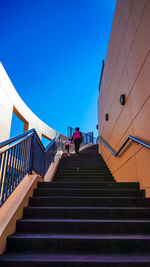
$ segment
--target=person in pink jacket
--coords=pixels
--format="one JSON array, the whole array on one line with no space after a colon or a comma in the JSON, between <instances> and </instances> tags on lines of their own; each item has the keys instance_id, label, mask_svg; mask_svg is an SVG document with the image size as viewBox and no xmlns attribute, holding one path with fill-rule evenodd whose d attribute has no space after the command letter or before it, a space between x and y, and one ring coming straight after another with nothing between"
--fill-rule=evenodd
<instances>
[{"instance_id":1,"label":"person in pink jacket","mask_svg":"<svg viewBox=\"0 0 150 267\"><path fill-rule=\"evenodd\" d=\"M79 155L79 151L80 145L82 141L82 134L79 130L79 127L75 127L77 128L74 130L76 130L73 135L72 137L73 143L74 141L76 155Z\"/></svg>"}]
</instances>

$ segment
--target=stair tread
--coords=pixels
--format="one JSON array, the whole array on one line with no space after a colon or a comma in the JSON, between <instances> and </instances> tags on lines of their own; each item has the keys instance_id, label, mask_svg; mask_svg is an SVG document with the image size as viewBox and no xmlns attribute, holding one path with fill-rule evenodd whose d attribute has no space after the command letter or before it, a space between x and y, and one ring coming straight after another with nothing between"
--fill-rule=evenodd
<instances>
[{"instance_id":1,"label":"stair tread","mask_svg":"<svg viewBox=\"0 0 150 267\"><path fill-rule=\"evenodd\" d=\"M30 198L37 199L47 199L45 198L53 199L57 199L55 198L60 199L119 199L117 200L126 199L140 199L144 200L143 199L147 201L148 200L150 199L145 199L145 198L141 196L137 197L115 197L117 196L113 197L93 197L93 196L91 197L73 196L74 197L70 196L34 196Z\"/></svg>"},{"instance_id":2,"label":"stair tread","mask_svg":"<svg viewBox=\"0 0 150 267\"><path fill-rule=\"evenodd\" d=\"M53 206L49 207L42 206L44 207L40 206L32 207L28 206L30 207L25 207L25 209L47 209L54 210L52 209L56 210L58 209L73 210L71 209L76 210L76 209L80 210L84 209L85 211L86 209L89 210L87 209L94 210L92 209L99 210L109 210L113 209L118 210L127 210L125 209L130 210L150 210L150 207L114 207L116 206L112 207L114 206L110 207L111 206L107 207L108 206L104 207L105 206L101 207L90 207L92 206L88 207L87 206L85 207L86 206L81 207L83 206L77 207L79 206L75 207L76 206L72 207L56 206L57 207Z\"/></svg>"},{"instance_id":3,"label":"stair tread","mask_svg":"<svg viewBox=\"0 0 150 267\"><path fill-rule=\"evenodd\" d=\"M83 188L79 189L81 188L41 188L39 189L38 187L37 191L58 191L56 190L65 191L111 191L109 192L114 191L129 191L133 192L131 191L136 191L140 192L140 190L136 189L128 189L112 188L111 189L109 188L104 189L98 188L99 189L95 188L91 189L85 188L81 189Z\"/></svg>"},{"instance_id":4,"label":"stair tread","mask_svg":"<svg viewBox=\"0 0 150 267\"><path fill-rule=\"evenodd\" d=\"M115 262L145 262L150 261L150 255L146 254L138 254L134 255L130 254L106 254L102 255L94 254L66 254L62 254L56 253L58 254L40 253L31 253L25 252L27 253L12 253L1 256L1 260L6 260L4 261L10 260L15 261L19 260L24 261L57 261L67 261L71 262L80 261L84 262L88 261L97 262L95 261L102 262L110 262L108 261Z\"/></svg>"},{"instance_id":5,"label":"stair tread","mask_svg":"<svg viewBox=\"0 0 150 267\"><path fill-rule=\"evenodd\" d=\"M121 234L117 235L117 234L80 234L62 234L44 233L15 233L11 236L9 236L9 239L23 239L21 238L28 239L75 239L88 239L93 240L91 239L98 240L96 239L102 240L107 239L118 240L122 239L127 240L131 239L134 240L150 240L150 235L137 234L127 234L129 235Z\"/></svg>"},{"instance_id":6,"label":"stair tread","mask_svg":"<svg viewBox=\"0 0 150 267\"><path fill-rule=\"evenodd\" d=\"M85 185L88 183L89 184L107 184L105 185L109 184L112 185L116 184L116 182L112 181L113 182L101 182L97 181L96 183L92 181L91 182L81 181L77 183L82 184L86 184ZM73 180L72 182L66 181L65 182L57 181L54 180L54 181L47 183L46 184L53 184L51 185L56 184L56 185L59 184L76 184L76 182ZM127 185L130 183L120 183L118 181L117 184L123 185ZM42 182L41 184L46 187L46 185L45 186ZM133 182L132 184L134 184ZM138 183L137 184L138 186Z\"/></svg>"},{"instance_id":7,"label":"stair tread","mask_svg":"<svg viewBox=\"0 0 150 267\"><path fill-rule=\"evenodd\" d=\"M81 222L85 223L86 222L105 223L103 222L108 223L128 223L126 222L131 223L150 223L150 220L143 220L137 219L133 220L132 218L132 220L126 219L116 219L118 220L114 219L115 220L105 219L101 220L95 219L30 219L22 218L24 219L20 219L19 222Z\"/></svg>"}]
</instances>

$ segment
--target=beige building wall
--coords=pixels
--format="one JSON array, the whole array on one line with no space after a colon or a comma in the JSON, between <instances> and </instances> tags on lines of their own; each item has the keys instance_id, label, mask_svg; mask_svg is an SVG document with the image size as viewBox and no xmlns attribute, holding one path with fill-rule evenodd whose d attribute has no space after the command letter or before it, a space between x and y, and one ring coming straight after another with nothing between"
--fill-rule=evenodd
<instances>
[{"instance_id":1,"label":"beige building wall","mask_svg":"<svg viewBox=\"0 0 150 267\"><path fill-rule=\"evenodd\" d=\"M99 135L109 144L111 148L117 152L120 147L125 141L129 134L142 140L150 144L150 32L150 0L118 0L116 6L112 28L109 43L103 74L98 103L98 107ZM141 188L146 189L146 195L150 197L150 150L139 145L132 143L119 158L115 158L107 148L102 144L99 145L99 149L103 157L110 169L113 175L117 181L139 181ZM125 94L126 102L124 106L121 105L119 100L121 94ZM109 113L109 120L105 122L105 114Z\"/></svg>"},{"instance_id":2,"label":"beige building wall","mask_svg":"<svg viewBox=\"0 0 150 267\"><path fill-rule=\"evenodd\" d=\"M10 80L6 72L1 63L0 64L0 142L1 142L9 138L13 111L24 123L24 131L26 131L30 129L35 128L40 138L43 136L49 139L53 139L56 135L58 132L53 129L47 125L36 116L28 107L23 101L18 94Z\"/></svg>"}]
</instances>

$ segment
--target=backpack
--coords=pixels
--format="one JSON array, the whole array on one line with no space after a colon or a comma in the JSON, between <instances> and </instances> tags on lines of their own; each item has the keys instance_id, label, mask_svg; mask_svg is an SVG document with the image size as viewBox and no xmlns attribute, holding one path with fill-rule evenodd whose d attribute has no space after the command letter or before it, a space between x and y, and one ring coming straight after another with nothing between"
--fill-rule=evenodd
<instances>
[{"instance_id":1,"label":"backpack","mask_svg":"<svg viewBox=\"0 0 150 267\"><path fill-rule=\"evenodd\" d=\"M81 139L81 135L79 131L76 131L73 136L73 139Z\"/></svg>"}]
</instances>

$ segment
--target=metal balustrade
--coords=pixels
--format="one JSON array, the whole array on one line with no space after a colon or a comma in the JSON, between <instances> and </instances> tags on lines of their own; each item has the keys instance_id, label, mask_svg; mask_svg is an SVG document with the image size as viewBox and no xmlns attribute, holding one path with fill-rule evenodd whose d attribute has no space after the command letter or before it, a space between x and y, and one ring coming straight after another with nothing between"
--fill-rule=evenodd
<instances>
[{"instance_id":1,"label":"metal balustrade","mask_svg":"<svg viewBox=\"0 0 150 267\"><path fill-rule=\"evenodd\" d=\"M59 134L50 142L46 148L44 147L35 130L36 129L31 130L26 132L22 134L1 143L0 144L0 207L10 195L25 176L28 173L32 173L32 169L39 174L43 178L50 165L54 160L56 153L60 150L64 151L63 136Z\"/></svg>"},{"instance_id":2,"label":"metal balustrade","mask_svg":"<svg viewBox=\"0 0 150 267\"><path fill-rule=\"evenodd\" d=\"M140 144L145 147L149 149L150 149L150 145L148 143L144 142L141 140L134 137L130 135L129 135L123 144L116 153L106 142L105 142L101 136L98 136L98 140L99 138L100 140L111 152L115 157L117 157L129 141L139 144Z\"/></svg>"}]
</instances>

